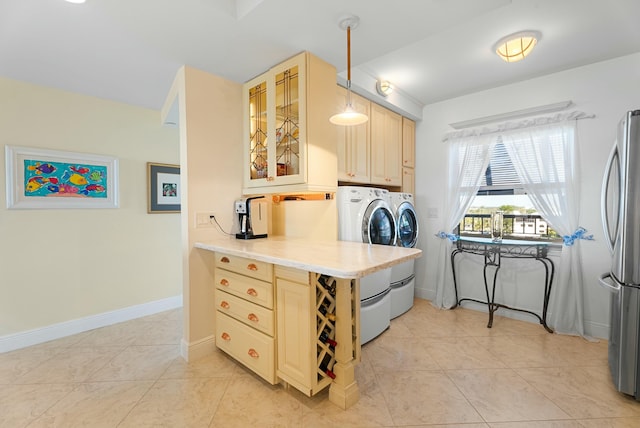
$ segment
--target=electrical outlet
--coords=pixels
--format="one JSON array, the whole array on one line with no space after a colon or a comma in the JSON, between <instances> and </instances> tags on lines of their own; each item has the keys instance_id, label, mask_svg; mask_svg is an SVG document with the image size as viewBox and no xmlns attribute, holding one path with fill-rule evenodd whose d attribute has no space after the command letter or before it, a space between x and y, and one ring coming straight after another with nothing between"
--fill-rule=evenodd
<instances>
[{"instance_id":1,"label":"electrical outlet","mask_svg":"<svg viewBox=\"0 0 640 428\"><path fill-rule=\"evenodd\" d=\"M213 217L215 217L215 212L196 212L195 227L198 228L203 228L214 227L214 222Z\"/></svg>"}]
</instances>

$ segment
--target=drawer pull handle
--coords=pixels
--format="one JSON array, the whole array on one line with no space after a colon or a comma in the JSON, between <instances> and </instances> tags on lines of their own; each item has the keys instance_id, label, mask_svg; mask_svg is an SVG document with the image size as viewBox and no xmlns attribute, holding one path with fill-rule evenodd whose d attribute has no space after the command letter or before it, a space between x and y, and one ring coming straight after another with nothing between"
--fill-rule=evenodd
<instances>
[{"instance_id":1,"label":"drawer pull handle","mask_svg":"<svg viewBox=\"0 0 640 428\"><path fill-rule=\"evenodd\" d=\"M250 321L255 322L259 322L259 318L255 314L251 313L249 313L247 317Z\"/></svg>"},{"instance_id":2,"label":"drawer pull handle","mask_svg":"<svg viewBox=\"0 0 640 428\"><path fill-rule=\"evenodd\" d=\"M221 338L226 341L230 341L231 340L231 336L228 333L224 332L221 334Z\"/></svg>"},{"instance_id":3,"label":"drawer pull handle","mask_svg":"<svg viewBox=\"0 0 640 428\"><path fill-rule=\"evenodd\" d=\"M256 297L258 296L258 294L256 290L252 288L248 288L246 293L251 296Z\"/></svg>"},{"instance_id":4,"label":"drawer pull handle","mask_svg":"<svg viewBox=\"0 0 640 428\"><path fill-rule=\"evenodd\" d=\"M248 355L251 357L256 359L259 358L259 354L258 353L255 349L251 348L248 351Z\"/></svg>"},{"instance_id":5,"label":"drawer pull handle","mask_svg":"<svg viewBox=\"0 0 640 428\"><path fill-rule=\"evenodd\" d=\"M257 265L256 265L252 263L251 263L247 265L247 269L251 271L257 271L258 269Z\"/></svg>"},{"instance_id":6,"label":"drawer pull handle","mask_svg":"<svg viewBox=\"0 0 640 428\"><path fill-rule=\"evenodd\" d=\"M229 309L230 307L229 303L225 301L222 301L220 304L220 306L224 309Z\"/></svg>"},{"instance_id":7,"label":"drawer pull handle","mask_svg":"<svg viewBox=\"0 0 640 428\"><path fill-rule=\"evenodd\" d=\"M229 263L230 261L228 257L224 256L220 259L220 262L225 263Z\"/></svg>"},{"instance_id":8,"label":"drawer pull handle","mask_svg":"<svg viewBox=\"0 0 640 428\"><path fill-rule=\"evenodd\" d=\"M223 286L229 286L229 284L228 280L223 278L223 279L220 280L220 284Z\"/></svg>"}]
</instances>

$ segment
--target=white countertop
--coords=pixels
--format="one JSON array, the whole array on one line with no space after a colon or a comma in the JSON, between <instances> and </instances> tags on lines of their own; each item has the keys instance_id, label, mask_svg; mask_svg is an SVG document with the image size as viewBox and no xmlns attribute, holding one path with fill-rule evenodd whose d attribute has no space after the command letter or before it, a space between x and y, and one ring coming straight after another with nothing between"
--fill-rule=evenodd
<instances>
[{"instance_id":1,"label":"white countertop","mask_svg":"<svg viewBox=\"0 0 640 428\"><path fill-rule=\"evenodd\" d=\"M278 236L251 240L240 240L233 237L222 237L203 242L196 242L194 246L201 249L249 258L275 264L333 276L341 278L359 278L375 272L412 259L419 258L423 252L419 249L367 244L343 241L318 241L295 239Z\"/></svg>"}]
</instances>

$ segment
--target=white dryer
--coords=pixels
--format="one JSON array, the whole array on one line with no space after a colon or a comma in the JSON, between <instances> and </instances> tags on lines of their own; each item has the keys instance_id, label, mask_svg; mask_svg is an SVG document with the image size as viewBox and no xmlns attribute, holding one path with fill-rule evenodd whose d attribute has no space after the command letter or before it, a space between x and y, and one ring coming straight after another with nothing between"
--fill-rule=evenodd
<instances>
[{"instance_id":1,"label":"white dryer","mask_svg":"<svg viewBox=\"0 0 640 428\"><path fill-rule=\"evenodd\" d=\"M339 233L340 240L383 245L395 245L397 229L394 216L388 202L388 191L383 189L353 186L339 186L337 194L337 198ZM380 334L389 327L391 314L391 298L390 294L391 274L391 267L366 276L360 279L361 319L361 344L368 342Z\"/></svg>"},{"instance_id":2,"label":"white dryer","mask_svg":"<svg viewBox=\"0 0 640 428\"><path fill-rule=\"evenodd\" d=\"M395 217L397 230L397 245L409 248L415 248L418 236L418 223L412 194L408 193L390 192L388 195L388 200ZM391 296L391 320L407 311L413 306L415 283L415 269L414 260L412 260L396 265L391 268L391 278L390 282Z\"/></svg>"}]
</instances>

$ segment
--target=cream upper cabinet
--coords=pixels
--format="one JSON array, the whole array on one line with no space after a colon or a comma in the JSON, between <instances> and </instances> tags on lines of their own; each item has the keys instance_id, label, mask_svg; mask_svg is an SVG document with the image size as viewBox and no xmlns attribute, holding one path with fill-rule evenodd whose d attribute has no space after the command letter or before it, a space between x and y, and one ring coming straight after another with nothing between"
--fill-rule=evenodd
<instances>
[{"instance_id":1,"label":"cream upper cabinet","mask_svg":"<svg viewBox=\"0 0 640 428\"><path fill-rule=\"evenodd\" d=\"M372 102L371 107L370 125L371 135L371 183L389 186L402 186L402 116Z\"/></svg>"},{"instance_id":2,"label":"cream upper cabinet","mask_svg":"<svg viewBox=\"0 0 640 428\"><path fill-rule=\"evenodd\" d=\"M337 181L336 152L335 146L336 129L328 120L335 108L334 92L336 75L335 68L307 52L303 52L246 83L243 88L245 163L243 194L303 191L320 191L335 190Z\"/></svg>"},{"instance_id":3,"label":"cream upper cabinet","mask_svg":"<svg viewBox=\"0 0 640 428\"><path fill-rule=\"evenodd\" d=\"M415 190L415 122L407 118L403 117L402 122L402 168L403 172L402 179L402 192L414 194Z\"/></svg>"},{"instance_id":4,"label":"cream upper cabinet","mask_svg":"<svg viewBox=\"0 0 640 428\"><path fill-rule=\"evenodd\" d=\"M338 170L338 180L343 182L370 183L370 131L369 122L355 126L340 126L334 125L337 129L337 148ZM351 97L352 107L359 112L370 116L370 101L352 92ZM343 87L337 86L338 90L337 103L337 111L343 109L347 101L347 90Z\"/></svg>"},{"instance_id":5,"label":"cream upper cabinet","mask_svg":"<svg viewBox=\"0 0 640 428\"><path fill-rule=\"evenodd\" d=\"M402 188L402 192L408 193L415 194L415 177L413 168L409 168L403 167Z\"/></svg>"},{"instance_id":6,"label":"cream upper cabinet","mask_svg":"<svg viewBox=\"0 0 640 428\"><path fill-rule=\"evenodd\" d=\"M415 168L415 122L407 118L403 117L402 120L402 166L409 168Z\"/></svg>"}]
</instances>

